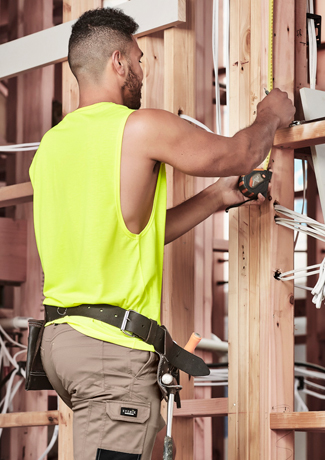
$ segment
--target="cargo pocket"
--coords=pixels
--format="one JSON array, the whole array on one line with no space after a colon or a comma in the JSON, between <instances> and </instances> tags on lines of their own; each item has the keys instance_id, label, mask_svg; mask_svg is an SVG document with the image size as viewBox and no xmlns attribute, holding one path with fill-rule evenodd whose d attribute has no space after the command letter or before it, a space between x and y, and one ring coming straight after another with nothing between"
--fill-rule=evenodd
<instances>
[{"instance_id":1,"label":"cargo pocket","mask_svg":"<svg viewBox=\"0 0 325 460\"><path fill-rule=\"evenodd\" d=\"M112 400L106 402L106 420L101 442L100 448L116 452L128 454L142 454L150 413L150 403L143 403L128 401L120 401Z\"/></svg>"}]
</instances>

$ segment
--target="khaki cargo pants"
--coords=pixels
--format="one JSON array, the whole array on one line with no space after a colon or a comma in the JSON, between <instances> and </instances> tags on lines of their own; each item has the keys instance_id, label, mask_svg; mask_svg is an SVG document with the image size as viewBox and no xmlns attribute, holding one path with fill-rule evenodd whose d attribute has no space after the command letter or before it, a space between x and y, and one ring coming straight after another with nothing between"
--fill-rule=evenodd
<instances>
[{"instance_id":1,"label":"khaki cargo pants","mask_svg":"<svg viewBox=\"0 0 325 460\"><path fill-rule=\"evenodd\" d=\"M80 333L67 324L49 325L44 330L41 353L44 368L52 385L62 399L73 411L74 460L150 460L153 446L157 432L165 425L160 414L160 393L156 379L158 356L154 353L135 350L91 338Z\"/></svg>"}]
</instances>

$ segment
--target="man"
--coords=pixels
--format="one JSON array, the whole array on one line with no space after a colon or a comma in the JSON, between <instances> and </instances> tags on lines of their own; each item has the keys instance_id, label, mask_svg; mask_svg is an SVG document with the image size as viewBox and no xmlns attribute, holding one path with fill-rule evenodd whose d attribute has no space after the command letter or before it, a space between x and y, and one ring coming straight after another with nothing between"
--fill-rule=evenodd
<instances>
[{"instance_id":1,"label":"man","mask_svg":"<svg viewBox=\"0 0 325 460\"><path fill-rule=\"evenodd\" d=\"M142 53L133 35L138 27L132 19L115 9L99 9L84 13L73 27L69 45L69 64L79 84L80 100L79 108L46 134L34 159L30 172L34 190L34 216L36 239L45 276L44 289L47 323L42 344L42 360L50 381L60 396L74 410L74 455L77 460L150 460L156 432L163 426L159 410L160 396L156 380L157 358L153 345L156 334L151 334L152 324L159 323L163 253L163 246L179 237L216 211L245 200L237 188L238 177L226 177L248 173L263 161L271 146L276 129L290 124L295 110L285 93L275 89L258 105L256 122L230 139L208 133L163 110L139 110L143 75L141 64ZM166 212L166 183L164 162L187 174L201 176L223 176L220 180L189 200ZM140 339L141 331L135 335L129 332L139 317L138 313L151 320L148 339ZM122 324L118 323L120 312L113 306L122 307ZM101 315L110 315L109 321L100 321ZM129 318L125 310L135 310ZM258 204L265 200L260 194Z\"/></svg>"}]
</instances>

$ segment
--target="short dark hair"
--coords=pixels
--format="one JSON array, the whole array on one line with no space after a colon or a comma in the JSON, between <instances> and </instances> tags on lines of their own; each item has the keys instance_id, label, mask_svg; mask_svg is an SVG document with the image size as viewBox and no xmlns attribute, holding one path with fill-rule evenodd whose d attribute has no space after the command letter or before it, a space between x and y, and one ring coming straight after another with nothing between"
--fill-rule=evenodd
<instances>
[{"instance_id":1,"label":"short dark hair","mask_svg":"<svg viewBox=\"0 0 325 460\"><path fill-rule=\"evenodd\" d=\"M129 46L132 41L132 35L138 30L138 24L131 18L118 9L110 8L97 8L99 9L90 10L81 15L77 22L73 25L69 43L68 61L72 72L78 80L82 73L90 75L95 78L100 76L113 52L118 49L123 55L127 55L127 51Z\"/></svg>"}]
</instances>

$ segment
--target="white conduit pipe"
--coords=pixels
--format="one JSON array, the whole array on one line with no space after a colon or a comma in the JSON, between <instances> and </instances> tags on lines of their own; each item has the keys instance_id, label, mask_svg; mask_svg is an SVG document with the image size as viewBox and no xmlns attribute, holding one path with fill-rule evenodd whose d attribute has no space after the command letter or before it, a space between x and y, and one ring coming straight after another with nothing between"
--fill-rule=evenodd
<instances>
[{"instance_id":1,"label":"white conduit pipe","mask_svg":"<svg viewBox=\"0 0 325 460\"><path fill-rule=\"evenodd\" d=\"M0 318L0 325L3 329L7 330L16 329L28 329L28 323L29 317L14 317L12 318Z\"/></svg>"},{"instance_id":2,"label":"white conduit pipe","mask_svg":"<svg viewBox=\"0 0 325 460\"><path fill-rule=\"evenodd\" d=\"M200 342L198 344L196 348L198 349L211 351L215 351L221 353L227 353L228 351L228 342L223 341L215 335L211 333L212 339L210 339L202 338Z\"/></svg>"}]
</instances>

